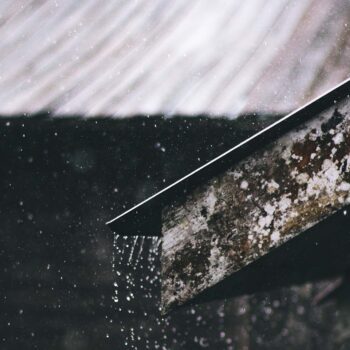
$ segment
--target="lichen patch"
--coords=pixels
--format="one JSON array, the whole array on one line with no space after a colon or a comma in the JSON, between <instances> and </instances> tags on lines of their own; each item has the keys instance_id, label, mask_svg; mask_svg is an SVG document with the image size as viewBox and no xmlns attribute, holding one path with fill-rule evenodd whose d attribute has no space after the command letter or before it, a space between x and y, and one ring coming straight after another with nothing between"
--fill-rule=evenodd
<instances>
[{"instance_id":1,"label":"lichen patch","mask_svg":"<svg viewBox=\"0 0 350 350\"><path fill-rule=\"evenodd\" d=\"M303 125L296 131L290 132L234 166L225 173L210 181L189 195L184 205L165 209L163 213L163 241L162 264L163 285L162 290L163 302L165 309L184 302L238 270L309 228L350 202L350 122L348 101L344 100L335 110L334 106Z\"/></svg>"}]
</instances>

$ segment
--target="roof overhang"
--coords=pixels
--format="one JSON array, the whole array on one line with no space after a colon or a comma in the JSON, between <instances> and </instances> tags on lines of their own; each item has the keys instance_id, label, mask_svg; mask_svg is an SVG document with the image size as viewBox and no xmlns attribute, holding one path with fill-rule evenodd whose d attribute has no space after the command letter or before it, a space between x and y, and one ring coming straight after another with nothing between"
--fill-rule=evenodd
<instances>
[{"instance_id":1,"label":"roof overhang","mask_svg":"<svg viewBox=\"0 0 350 350\"><path fill-rule=\"evenodd\" d=\"M350 116L350 81L347 80L306 105L284 117L132 208L107 223L113 231L122 235L149 235L162 236L162 302L165 310L184 303L227 278L244 267L348 205L350 198Z\"/></svg>"}]
</instances>

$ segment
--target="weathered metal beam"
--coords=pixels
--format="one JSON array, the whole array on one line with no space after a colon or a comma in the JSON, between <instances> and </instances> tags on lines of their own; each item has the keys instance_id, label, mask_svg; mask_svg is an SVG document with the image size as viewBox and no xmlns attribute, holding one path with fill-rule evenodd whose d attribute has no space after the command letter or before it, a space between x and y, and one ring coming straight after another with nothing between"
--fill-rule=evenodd
<instances>
[{"instance_id":1,"label":"weathered metal beam","mask_svg":"<svg viewBox=\"0 0 350 350\"><path fill-rule=\"evenodd\" d=\"M110 228L119 234L134 235L163 235L162 254L162 305L165 312L177 305L183 304L284 243L303 232L350 203L350 104L349 100L350 84L348 80L314 101L285 117L201 167L109 222Z\"/></svg>"},{"instance_id":2,"label":"weathered metal beam","mask_svg":"<svg viewBox=\"0 0 350 350\"><path fill-rule=\"evenodd\" d=\"M163 236L162 259L162 303L165 311L175 306L180 305L244 267L339 210L350 203L350 103L348 95L338 100L328 100L329 106L306 122L259 150L221 174L213 178L189 194L184 202L167 206L162 213L162 232Z\"/></svg>"},{"instance_id":3,"label":"weathered metal beam","mask_svg":"<svg viewBox=\"0 0 350 350\"><path fill-rule=\"evenodd\" d=\"M157 236L161 236L161 212L164 207L177 201L183 201L186 197L186 195L202 184L211 179L224 172L240 160L245 158L255 150L260 148L274 140L285 133L295 128L303 122L307 120L311 119L337 101L343 98L350 91L350 79L335 88L331 91L325 94L292 113L278 120L222 154L183 177L173 183L150 197L122 213L107 223L112 231L119 233L117 234L136 236L136 235Z\"/></svg>"}]
</instances>

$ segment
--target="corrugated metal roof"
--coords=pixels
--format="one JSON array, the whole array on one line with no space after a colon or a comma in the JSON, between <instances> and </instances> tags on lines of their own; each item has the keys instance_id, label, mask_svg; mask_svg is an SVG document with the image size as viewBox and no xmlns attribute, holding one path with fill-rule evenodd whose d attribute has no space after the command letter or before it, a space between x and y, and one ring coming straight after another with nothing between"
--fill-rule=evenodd
<instances>
[{"instance_id":1,"label":"corrugated metal roof","mask_svg":"<svg viewBox=\"0 0 350 350\"><path fill-rule=\"evenodd\" d=\"M111 1L99 2L93 0L21 1L2 0L0 4L0 114L11 114L49 110L57 114L109 115L122 116L137 114L165 113L229 115L251 111L283 113L292 109L349 76L349 36L350 2L343 0L305 0L301 1L281 0L220 1L200 0Z\"/></svg>"}]
</instances>

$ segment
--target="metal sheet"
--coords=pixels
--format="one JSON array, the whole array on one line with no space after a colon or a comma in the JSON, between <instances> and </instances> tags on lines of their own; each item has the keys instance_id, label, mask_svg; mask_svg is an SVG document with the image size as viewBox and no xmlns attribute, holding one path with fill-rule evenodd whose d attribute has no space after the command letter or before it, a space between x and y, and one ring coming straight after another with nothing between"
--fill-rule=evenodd
<instances>
[{"instance_id":1,"label":"metal sheet","mask_svg":"<svg viewBox=\"0 0 350 350\"><path fill-rule=\"evenodd\" d=\"M204 113L215 116L235 116L239 113L252 112L287 113L347 77L349 73L349 24L350 3L345 0L282 0L218 1L204 0L184 1L122 1L98 2L90 0L81 3L74 0L38 1L18 1L1 1L0 8L0 114L15 114L51 111L52 115L79 115L86 116L109 115L119 117L141 114L145 115L157 113L194 115Z\"/></svg>"},{"instance_id":2,"label":"metal sheet","mask_svg":"<svg viewBox=\"0 0 350 350\"><path fill-rule=\"evenodd\" d=\"M271 251L334 213L350 203L350 122L349 81L343 86L343 98L334 98L334 92L326 96L327 107L323 104L323 111L307 110L311 118L287 133L262 147L224 172L219 174L186 196L186 200L179 204L174 203L163 210L162 219L163 244L162 251L162 299L165 310L185 302ZM314 102L314 106L323 100Z\"/></svg>"}]
</instances>

